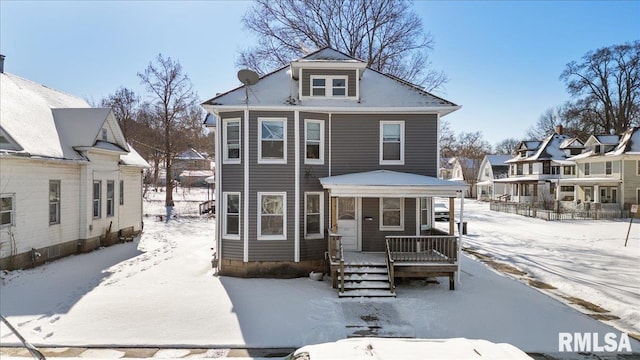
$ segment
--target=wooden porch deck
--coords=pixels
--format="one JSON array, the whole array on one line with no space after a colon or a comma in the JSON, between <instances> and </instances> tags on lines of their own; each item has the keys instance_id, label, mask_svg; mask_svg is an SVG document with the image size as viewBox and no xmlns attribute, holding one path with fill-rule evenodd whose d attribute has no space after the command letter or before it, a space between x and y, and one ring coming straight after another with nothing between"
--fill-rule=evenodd
<instances>
[{"instance_id":1,"label":"wooden porch deck","mask_svg":"<svg viewBox=\"0 0 640 360\"><path fill-rule=\"evenodd\" d=\"M352 252L343 250L339 235L332 233L329 237L329 248L328 257L333 287L338 288L341 295L345 290L345 269L357 267L366 268L386 268L386 274L391 294L395 295L395 278L403 278L449 277L450 291L455 289L455 275L458 270L458 237L445 235L427 236L387 236L385 240L386 252Z\"/></svg>"}]
</instances>

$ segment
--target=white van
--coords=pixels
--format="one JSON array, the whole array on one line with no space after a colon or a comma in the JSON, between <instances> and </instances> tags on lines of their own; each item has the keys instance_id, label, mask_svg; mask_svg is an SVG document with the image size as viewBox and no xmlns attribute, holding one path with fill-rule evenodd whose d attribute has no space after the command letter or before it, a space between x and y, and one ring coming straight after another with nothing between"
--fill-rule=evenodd
<instances>
[{"instance_id":1,"label":"white van","mask_svg":"<svg viewBox=\"0 0 640 360\"><path fill-rule=\"evenodd\" d=\"M473 340L464 338L440 339L357 338L351 338L334 342L303 346L288 356L285 360L406 360L442 359L453 359L458 360L473 359L477 360L482 359L524 359L533 360L526 353L512 345L504 343L494 343L484 340Z\"/></svg>"}]
</instances>

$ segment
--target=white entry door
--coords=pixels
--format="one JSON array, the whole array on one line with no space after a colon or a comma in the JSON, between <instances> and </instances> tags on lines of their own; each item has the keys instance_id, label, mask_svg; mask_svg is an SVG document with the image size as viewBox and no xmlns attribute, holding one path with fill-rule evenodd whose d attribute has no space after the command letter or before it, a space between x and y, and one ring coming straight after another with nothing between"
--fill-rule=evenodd
<instances>
[{"instance_id":1,"label":"white entry door","mask_svg":"<svg viewBox=\"0 0 640 360\"><path fill-rule=\"evenodd\" d=\"M338 234L342 235L342 243L345 251L359 251L358 242L358 213L356 197L339 197L337 201L337 216Z\"/></svg>"}]
</instances>

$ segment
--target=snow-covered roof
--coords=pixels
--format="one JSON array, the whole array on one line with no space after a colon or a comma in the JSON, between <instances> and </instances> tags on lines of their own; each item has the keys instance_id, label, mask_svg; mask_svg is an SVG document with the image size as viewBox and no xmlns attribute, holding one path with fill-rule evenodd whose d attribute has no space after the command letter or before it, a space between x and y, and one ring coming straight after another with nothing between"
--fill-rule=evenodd
<instances>
[{"instance_id":1,"label":"snow-covered roof","mask_svg":"<svg viewBox=\"0 0 640 360\"><path fill-rule=\"evenodd\" d=\"M566 160L570 157L565 152L563 147L580 140L576 138L572 138L566 135L554 133L545 138L536 148L535 154L528 156L523 156L519 154L507 161L508 163L528 161L551 160L557 162L561 162ZM530 142L522 142L521 147L522 149L523 144ZM532 148L526 148L531 150Z\"/></svg>"},{"instance_id":2,"label":"snow-covered roof","mask_svg":"<svg viewBox=\"0 0 640 360\"><path fill-rule=\"evenodd\" d=\"M214 175L214 172L211 170L185 170L181 172L179 176L182 177L210 177Z\"/></svg>"},{"instance_id":3,"label":"snow-covered roof","mask_svg":"<svg viewBox=\"0 0 640 360\"><path fill-rule=\"evenodd\" d=\"M299 80L292 78L290 67L286 66L262 77L258 82L247 89L248 97L247 101L244 85L205 101L203 105L207 111L213 112L218 109L244 109L247 105L251 107L284 109L289 107L301 110L310 110L321 111L325 108L335 112L399 111L412 111L437 112L444 115L459 109L458 105L429 93L422 89L403 81L370 69L362 74L360 81L359 99L353 99L310 98L300 99L298 95L299 87ZM321 52L317 54L326 54Z\"/></svg>"},{"instance_id":4,"label":"snow-covered roof","mask_svg":"<svg viewBox=\"0 0 640 360\"><path fill-rule=\"evenodd\" d=\"M120 155L120 163L124 165L144 168L149 168L151 167L149 163L128 143L129 152L125 155Z\"/></svg>"},{"instance_id":5,"label":"snow-covered roof","mask_svg":"<svg viewBox=\"0 0 640 360\"><path fill-rule=\"evenodd\" d=\"M188 149L188 150L183 152L176 157L176 159L185 160L206 160L206 158L200 153L196 150L192 148Z\"/></svg>"},{"instance_id":6,"label":"snow-covered roof","mask_svg":"<svg viewBox=\"0 0 640 360\"><path fill-rule=\"evenodd\" d=\"M603 144L600 140L607 141L606 145L615 145L614 147L603 153L596 153L591 149L580 154L570 158L571 161L586 159L592 157L608 157L626 155L640 155L640 127L630 127L620 135L592 135L587 142L588 146ZM617 139L615 143L611 143L612 139Z\"/></svg>"},{"instance_id":7,"label":"snow-covered roof","mask_svg":"<svg viewBox=\"0 0 640 360\"><path fill-rule=\"evenodd\" d=\"M617 144L619 140L620 136L618 135L595 135L593 136L599 143L604 144L608 144L610 145Z\"/></svg>"},{"instance_id":8,"label":"snow-covered roof","mask_svg":"<svg viewBox=\"0 0 640 360\"><path fill-rule=\"evenodd\" d=\"M612 153L613 155L632 154L640 154L640 127L631 127L622 134L618 145Z\"/></svg>"},{"instance_id":9,"label":"snow-covered roof","mask_svg":"<svg viewBox=\"0 0 640 360\"><path fill-rule=\"evenodd\" d=\"M502 166L509 166L505 162L512 158L512 156L510 155L486 155L487 162L493 167Z\"/></svg>"},{"instance_id":10,"label":"snow-covered roof","mask_svg":"<svg viewBox=\"0 0 640 360\"><path fill-rule=\"evenodd\" d=\"M8 73L0 73L0 98L2 102L0 109L0 129L16 144L13 148L2 150L6 154L17 153L34 157L82 161L88 160L78 150L93 148L121 152L124 157L131 148L126 142L124 137L111 110L107 108L91 108L85 100ZM103 127L108 131L110 141L106 142L99 139ZM135 158L135 154L126 160L131 161ZM136 159L135 164L142 164ZM147 167L146 161L142 160Z\"/></svg>"}]
</instances>

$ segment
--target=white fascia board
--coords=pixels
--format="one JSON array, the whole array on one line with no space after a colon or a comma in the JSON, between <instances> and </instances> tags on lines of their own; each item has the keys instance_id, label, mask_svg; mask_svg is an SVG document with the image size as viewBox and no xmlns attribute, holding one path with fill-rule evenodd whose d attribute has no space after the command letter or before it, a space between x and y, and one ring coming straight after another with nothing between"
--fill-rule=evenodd
<instances>
[{"instance_id":1,"label":"white fascia board","mask_svg":"<svg viewBox=\"0 0 640 360\"><path fill-rule=\"evenodd\" d=\"M464 191L468 188L464 186L445 187L437 186L423 187L401 186L389 187L391 186L325 186L325 189L329 189L331 196L346 197L408 197L406 198L442 196L445 197L450 196L455 197L459 191Z\"/></svg>"},{"instance_id":2,"label":"white fascia board","mask_svg":"<svg viewBox=\"0 0 640 360\"><path fill-rule=\"evenodd\" d=\"M306 112L331 112L335 114L367 113L386 114L395 114L399 113L406 114L437 114L444 116L461 108L461 106L441 107L360 107L356 106L352 107L339 107L317 106L291 106L279 105L277 106L259 106L261 107L250 106L252 111L287 111L291 112L295 111ZM236 111L244 111L247 105L239 104L237 105L203 105L206 110L214 113Z\"/></svg>"}]
</instances>

